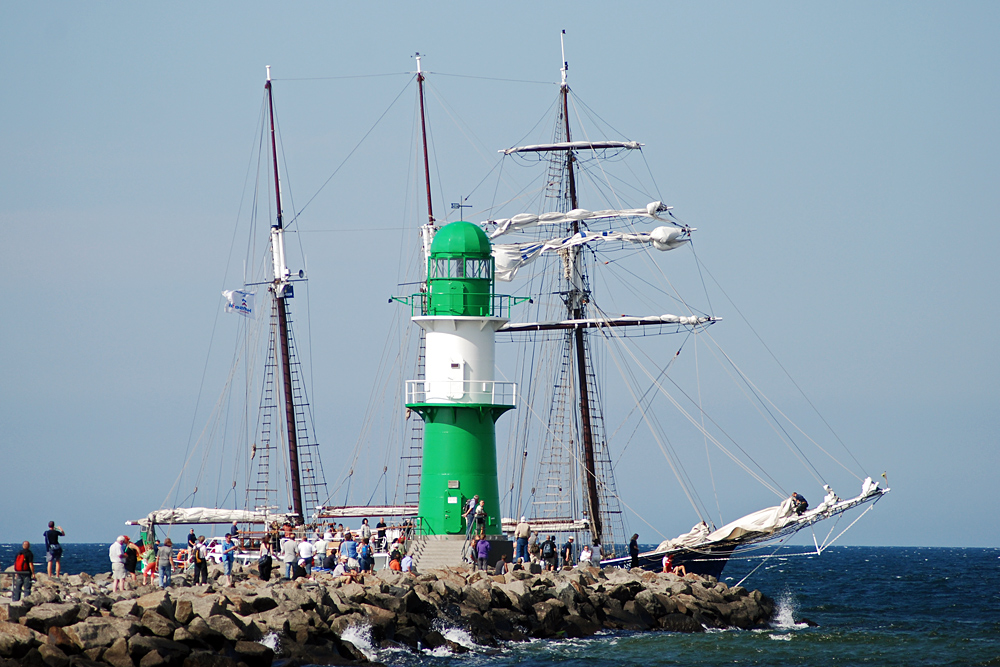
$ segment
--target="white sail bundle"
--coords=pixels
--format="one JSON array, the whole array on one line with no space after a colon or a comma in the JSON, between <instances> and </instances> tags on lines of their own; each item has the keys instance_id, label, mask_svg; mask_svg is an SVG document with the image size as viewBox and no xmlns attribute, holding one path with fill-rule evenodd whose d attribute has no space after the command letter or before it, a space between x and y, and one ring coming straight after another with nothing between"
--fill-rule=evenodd
<instances>
[{"instance_id":1,"label":"white sail bundle","mask_svg":"<svg viewBox=\"0 0 1000 667\"><path fill-rule=\"evenodd\" d=\"M197 524L224 524L236 522L241 523L267 523L277 520L284 520L294 515L280 514L246 510L200 507L176 508L163 509L151 512L145 518L133 523L144 525Z\"/></svg>"},{"instance_id":2,"label":"white sail bundle","mask_svg":"<svg viewBox=\"0 0 1000 667\"><path fill-rule=\"evenodd\" d=\"M565 225L575 222L588 221L616 218L641 217L648 218L664 222L671 222L657 215L672 208L657 201L649 203L645 208L630 209L589 211L585 209L576 209L566 212L551 212L538 215L526 213L519 214L512 217L485 221L485 225L496 225L496 229L490 234L490 238L494 239L505 234L538 226Z\"/></svg>"},{"instance_id":3,"label":"white sail bundle","mask_svg":"<svg viewBox=\"0 0 1000 667\"><path fill-rule=\"evenodd\" d=\"M630 233L605 231L601 232L582 231L568 237L558 238L540 242L530 242L511 244L494 244L492 252L495 265L495 279L506 282L512 281L520 267L532 262L544 253L557 252L590 243L606 241L616 241L640 244L648 244L661 251L671 250L687 243L688 239L681 238L688 231L680 227L660 226L649 232Z\"/></svg>"}]
</instances>

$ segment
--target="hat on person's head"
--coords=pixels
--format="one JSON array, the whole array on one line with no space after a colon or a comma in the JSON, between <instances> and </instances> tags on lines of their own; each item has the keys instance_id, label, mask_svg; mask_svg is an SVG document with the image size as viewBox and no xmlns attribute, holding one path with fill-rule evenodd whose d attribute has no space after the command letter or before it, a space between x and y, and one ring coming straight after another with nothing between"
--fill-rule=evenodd
<instances>
[{"instance_id":1,"label":"hat on person's head","mask_svg":"<svg viewBox=\"0 0 1000 667\"><path fill-rule=\"evenodd\" d=\"M573 541L574 539L574 537L573 536L569 536L568 539L568 541Z\"/></svg>"},{"instance_id":2,"label":"hat on person's head","mask_svg":"<svg viewBox=\"0 0 1000 667\"><path fill-rule=\"evenodd\" d=\"M526 518L525 516L521 516L520 521L524 522L525 520L526 522Z\"/></svg>"}]
</instances>

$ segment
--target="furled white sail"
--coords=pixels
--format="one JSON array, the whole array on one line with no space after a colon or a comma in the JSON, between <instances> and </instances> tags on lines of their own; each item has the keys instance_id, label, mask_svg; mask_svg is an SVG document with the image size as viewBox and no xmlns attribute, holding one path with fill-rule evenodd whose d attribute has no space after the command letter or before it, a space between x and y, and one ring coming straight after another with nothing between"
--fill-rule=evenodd
<instances>
[{"instance_id":1,"label":"furled white sail","mask_svg":"<svg viewBox=\"0 0 1000 667\"><path fill-rule=\"evenodd\" d=\"M672 208L659 201L649 203L645 208L630 209L589 211L585 209L576 209L566 212L551 212L538 215L526 213L519 214L512 217L486 221L485 225L496 225L496 229L489 234L491 239L498 237L511 232L524 230L532 227L550 225L565 225L573 222L590 221L613 218L642 217L649 218L664 222L670 222L657 214L668 211Z\"/></svg>"},{"instance_id":2,"label":"furled white sail","mask_svg":"<svg viewBox=\"0 0 1000 667\"><path fill-rule=\"evenodd\" d=\"M687 546L695 546L705 542L710 532L706 522L698 522L689 532L672 539L665 540L659 544L655 551L660 552L676 549Z\"/></svg>"},{"instance_id":3,"label":"furled white sail","mask_svg":"<svg viewBox=\"0 0 1000 667\"><path fill-rule=\"evenodd\" d=\"M496 280L510 282L521 267L532 262L544 253L558 252L573 247L595 242L612 241L649 244L661 251L671 250L689 241L681 237L688 231L680 227L660 226L649 232L628 233L607 231L601 232L582 231L568 237L556 238L541 242L531 242L512 244L494 244L492 252L494 259Z\"/></svg>"},{"instance_id":4,"label":"furled white sail","mask_svg":"<svg viewBox=\"0 0 1000 667\"><path fill-rule=\"evenodd\" d=\"M508 155L513 153L536 152L547 152L573 150L599 150L617 148L622 148L632 150L641 148L643 144L633 141L573 141L569 142L563 142L522 146L498 151Z\"/></svg>"},{"instance_id":5,"label":"furled white sail","mask_svg":"<svg viewBox=\"0 0 1000 667\"><path fill-rule=\"evenodd\" d=\"M150 513L144 519L134 522L143 525L196 524L222 524L235 522L242 523L267 523L277 520L281 521L294 515L277 514L255 511L200 507L176 508L158 510Z\"/></svg>"}]
</instances>

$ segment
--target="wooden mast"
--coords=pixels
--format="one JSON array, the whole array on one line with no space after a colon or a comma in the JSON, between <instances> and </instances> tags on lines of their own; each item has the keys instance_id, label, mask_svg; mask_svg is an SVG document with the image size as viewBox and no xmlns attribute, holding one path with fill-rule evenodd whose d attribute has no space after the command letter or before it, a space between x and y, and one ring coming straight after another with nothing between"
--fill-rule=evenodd
<instances>
[{"instance_id":1,"label":"wooden mast","mask_svg":"<svg viewBox=\"0 0 1000 667\"><path fill-rule=\"evenodd\" d=\"M584 327L575 327L573 334L573 343L575 347L575 358L580 396L579 401L582 434L583 458L586 479L587 501L592 537L603 544L603 528L600 510L600 499L598 491L593 437L592 410L589 393L588 364ZM578 246L570 249L571 279L567 308L570 319L579 320L585 318L585 283L581 260L582 251ZM565 139L567 143L572 142L569 122L567 73L568 67L563 46L563 60L561 89ZM566 152L566 164L571 210L578 208L574 169L574 153L570 147ZM579 233L579 221L573 221L572 234Z\"/></svg>"},{"instance_id":2,"label":"wooden mast","mask_svg":"<svg viewBox=\"0 0 1000 667\"><path fill-rule=\"evenodd\" d=\"M425 174L425 186L427 201L428 224L435 225L435 220L433 214L428 152L427 136L426 132L423 83L425 79L421 69L421 55L417 52L415 56L417 64L417 77L420 112L420 120L422 137L423 153L423 158Z\"/></svg>"},{"instance_id":3,"label":"wooden mast","mask_svg":"<svg viewBox=\"0 0 1000 667\"><path fill-rule=\"evenodd\" d=\"M268 99L272 156L277 213L275 222L271 228L272 258L274 266L274 278L271 288L277 301L278 326L279 332L278 342L283 384L285 415L289 452L289 463L291 482L292 511L302 523L305 519L300 484L300 474L297 441L297 432L292 388L289 345L287 296L291 294L288 270L285 266L281 198L276 144L270 67L268 66L266 87Z\"/></svg>"}]
</instances>

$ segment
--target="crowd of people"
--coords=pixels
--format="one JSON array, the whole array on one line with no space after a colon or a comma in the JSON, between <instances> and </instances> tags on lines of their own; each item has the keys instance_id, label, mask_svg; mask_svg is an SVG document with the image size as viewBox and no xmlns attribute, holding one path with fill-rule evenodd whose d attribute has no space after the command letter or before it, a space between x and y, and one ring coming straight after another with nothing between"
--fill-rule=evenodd
<instances>
[{"instance_id":1,"label":"crowd of people","mask_svg":"<svg viewBox=\"0 0 1000 667\"><path fill-rule=\"evenodd\" d=\"M204 535L196 536L193 527L188 535L186 544L176 551L170 538L147 545L131 541L127 535L121 535L108 547L112 569L113 592L138 585L137 564L142 563L143 586L153 581L162 588L170 586L172 574L177 571L190 572L194 584L208 583L208 563L213 560L223 566L222 586L233 586L233 569L238 555L243 554L248 562L255 554L260 578L270 580L276 564L281 563L280 573L287 579L312 578L314 569L327 571L353 580L374 569L376 551L389 551L389 567L403 571L413 571L412 558L406 554L406 543L412 536L412 527L407 520L398 526L388 526L382 518L373 529L365 517L357 529L345 528L343 524L328 524L314 527L310 530L287 523L273 527L260 537L241 533L235 521L222 540L207 540Z\"/></svg>"},{"instance_id":2,"label":"crowd of people","mask_svg":"<svg viewBox=\"0 0 1000 667\"><path fill-rule=\"evenodd\" d=\"M141 573L143 586L155 581L162 588L170 587L174 571L191 572L193 584L208 583L208 563L212 559L223 566L222 586L233 586L233 569L239 553L251 557L249 544L255 544L259 576L266 581L270 579L279 560L281 576L287 579L312 578L314 569L328 571L347 580L356 580L374 569L376 552L387 552L387 567L393 570L414 573L414 560L406 548L414 530L408 520L397 526L389 526L382 517L373 529L365 517L357 529L345 528L343 524L316 526L309 532L303 526L275 525L260 538L242 534L235 522L222 540L197 536L192 528L183 547L176 552L171 538L146 544L132 541L127 535L120 535L109 547L113 592L138 586ZM504 553L493 563L493 573L500 574L523 569L534 563L549 571L581 564L600 566L603 555L600 541L595 539L577 552L572 534L559 547L554 534L542 539L522 515L514 531L514 554L511 562ZM484 502L476 495L464 508L468 549L466 559L478 570L490 570L491 541L485 533L486 515ZM30 542L25 541L15 559L12 598L15 602L30 595L35 568ZM48 576L61 576L62 547L59 540L66 532L51 520L43 534ZM686 569L668 554L662 558L662 571L687 576ZM628 545L632 568L638 566L638 534L634 534ZM792 499L806 507L806 500L794 493Z\"/></svg>"}]
</instances>

